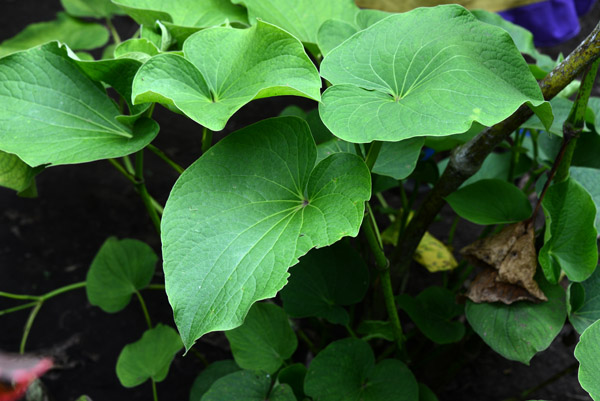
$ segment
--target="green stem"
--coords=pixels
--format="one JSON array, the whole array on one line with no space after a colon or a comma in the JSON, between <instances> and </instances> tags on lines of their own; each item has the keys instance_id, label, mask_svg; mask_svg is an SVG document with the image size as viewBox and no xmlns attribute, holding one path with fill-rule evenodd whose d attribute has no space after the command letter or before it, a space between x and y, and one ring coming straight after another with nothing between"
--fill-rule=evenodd
<instances>
[{"instance_id":1,"label":"green stem","mask_svg":"<svg viewBox=\"0 0 600 401\"><path fill-rule=\"evenodd\" d=\"M110 18L106 18L106 24L111 34L115 45L117 45L121 43L121 40L119 35L113 24L111 19Z\"/></svg>"},{"instance_id":2,"label":"green stem","mask_svg":"<svg viewBox=\"0 0 600 401\"><path fill-rule=\"evenodd\" d=\"M202 154L203 154L208 151L211 147L212 146L213 132L207 128L203 126L202 141L202 146L201 144Z\"/></svg>"},{"instance_id":3,"label":"green stem","mask_svg":"<svg viewBox=\"0 0 600 401\"><path fill-rule=\"evenodd\" d=\"M345 327L349 334L352 338L358 338L356 334L350 326L349 324L346 324Z\"/></svg>"},{"instance_id":4,"label":"green stem","mask_svg":"<svg viewBox=\"0 0 600 401\"><path fill-rule=\"evenodd\" d=\"M56 296L72 290L82 288L86 286L86 282L77 282L79 283L74 283L54 290L47 293L41 296L40 297L40 301L45 301Z\"/></svg>"},{"instance_id":5,"label":"green stem","mask_svg":"<svg viewBox=\"0 0 600 401\"><path fill-rule=\"evenodd\" d=\"M30 308L35 306L40 302L38 301L34 302L32 302L24 304L14 307L2 310L0 310L0 316L11 313Z\"/></svg>"},{"instance_id":6,"label":"green stem","mask_svg":"<svg viewBox=\"0 0 600 401\"><path fill-rule=\"evenodd\" d=\"M119 172L131 182L135 185L136 183L135 176L131 174L127 171L125 167L122 166L119 162L114 159L107 159L109 163L115 167Z\"/></svg>"},{"instance_id":7,"label":"green stem","mask_svg":"<svg viewBox=\"0 0 600 401\"><path fill-rule=\"evenodd\" d=\"M374 141L370 146L366 156L365 163L371 172L371 169L372 171L374 165L380 152L382 145L383 142L379 141Z\"/></svg>"},{"instance_id":8,"label":"green stem","mask_svg":"<svg viewBox=\"0 0 600 401\"><path fill-rule=\"evenodd\" d=\"M304 331L297 327L296 332L299 338L305 342L310 350L316 356L319 352L318 348L313 343L304 332Z\"/></svg>"},{"instance_id":9,"label":"green stem","mask_svg":"<svg viewBox=\"0 0 600 401\"><path fill-rule=\"evenodd\" d=\"M449 231L448 236L447 245L448 245L452 246L454 239L455 234L458 224L460 220L460 216L457 215L454 219Z\"/></svg>"},{"instance_id":10,"label":"green stem","mask_svg":"<svg viewBox=\"0 0 600 401\"><path fill-rule=\"evenodd\" d=\"M153 379L151 379L152 386L153 398L154 401L158 401L158 396L157 392L156 381Z\"/></svg>"},{"instance_id":11,"label":"green stem","mask_svg":"<svg viewBox=\"0 0 600 401\"><path fill-rule=\"evenodd\" d=\"M386 307L392 327L395 341L399 349L403 349L404 337L397 309L395 303L388 260L383 250L383 247L374 218L372 210L367 202L367 211L361 229L366 237L370 248L375 257L376 265L380 276Z\"/></svg>"},{"instance_id":12,"label":"green stem","mask_svg":"<svg viewBox=\"0 0 600 401\"><path fill-rule=\"evenodd\" d=\"M152 201L152 198L149 194L146 186L144 181L143 172L143 149L136 153L135 164L135 177L136 181L135 185L137 190L140 195L150 217L152 221L157 232L160 234L160 218L156 209Z\"/></svg>"},{"instance_id":13,"label":"green stem","mask_svg":"<svg viewBox=\"0 0 600 401\"><path fill-rule=\"evenodd\" d=\"M20 354L25 354L25 349L26 343L32 326L35 319L39 311L43 304L43 301L39 301L36 306L32 309L26 322L21 341L19 351Z\"/></svg>"},{"instance_id":14,"label":"green stem","mask_svg":"<svg viewBox=\"0 0 600 401\"><path fill-rule=\"evenodd\" d=\"M151 144L150 144L146 147L164 161L176 171L177 173L182 174L184 170L185 169L171 159L161 150L155 146Z\"/></svg>"},{"instance_id":15,"label":"green stem","mask_svg":"<svg viewBox=\"0 0 600 401\"><path fill-rule=\"evenodd\" d=\"M160 290L165 290L165 285L163 284L151 284L146 287L145 288L145 289Z\"/></svg>"},{"instance_id":16,"label":"green stem","mask_svg":"<svg viewBox=\"0 0 600 401\"><path fill-rule=\"evenodd\" d=\"M124 156L123 158L122 156L123 164L124 164L127 171L127 172L133 176L135 175L135 170L129 156Z\"/></svg>"},{"instance_id":17,"label":"green stem","mask_svg":"<svg viewBox=\"0 0 600 401\"><path fill-rule=\"evenodd\" d=\"M144 300L140 292L136 290L135 294L136 293L138 299L145 318L147 324L149 329L152 329L152 325L149 313Z\"/></svg>"},{"instance_id":18,"label":"green stem","mask_svg":"<svg viewBox=\"0 0 600 401\"><path fill-rule=\"evenodd\" d=\"M37 301L41 298L38 296L17 294L5 292L0 291L0 297L3 297L18 300L33 300Z\"/></svg>"}]
</instances>

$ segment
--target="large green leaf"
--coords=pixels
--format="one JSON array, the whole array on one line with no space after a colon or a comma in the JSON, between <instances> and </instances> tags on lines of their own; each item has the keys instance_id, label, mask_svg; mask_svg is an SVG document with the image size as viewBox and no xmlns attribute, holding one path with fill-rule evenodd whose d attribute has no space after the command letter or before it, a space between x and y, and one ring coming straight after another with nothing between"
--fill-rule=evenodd
<instances>
[{"instance_id":1,"label":"large green leaf","mask_svg":"<svg viewBox=\"0 0 600 401\"><path fill-rule=\"evenodd\" d=\"M557 136L562 137L563 135L563 124L566 120L573 106L573 101L560 97L556 97L550 101L554 116L553 124L549 127L545 127L538 117L534 115L523 124L522 123L521 128L526 128L546 131Z\"/></svg>"},{"instance_id":2,"label":"large green leaf","mask_svg":"<svg viewBox=\"0 0 600 401\"><path fill-rule=\"evenodd\" d=\"M79 17L108 18L115 14L121 14L122 12L119 8L109 0L61 0L61 3L64 9L71 15Z\"/></svg>"},{"instance_id":3,"label":"large green leaf","mask_svg":"<svg viewBox=\"0 0 600 401\"><path fill-rule=\"evenodd\" d=\"M571 167L570 172L571 177L581 185L590 195L596 207L596 212L595 225L596 231L600 233L600 169L584 167Z\"/></svg>"},{"instance_id":4,"label":"large green leaf","mask_svg":"<svg viewBox=\"0 0 600 401\"><path fill-rule=\"evenodd\" d=\"M257 19L267 21L284 29L305 43L317 44L317 32L322 23L331 18L347 21L354 21L355 15L359 10L353 0L297 0L293 1L285 0L231 0L236 4L243 4L248 8L249 20L252 24L257 23Z\"/></svg>"},{"instance_id":5,"label":"large green leaf","mask_svg":"<svg viewBox=\"0 0 600 401\"><path fill-rule=\"evenodd\" d=\"M240 369L233 360L223 360L212 363L198 375L192 386L190 393L190 401L200 401L202 397L210 388L215 381L225 376L240 370Z\"/></svg>"},{"instance_id":6,"label":"large green leaf","mask_svg":"<svg viewBox=\"0 0 600 401\"><path fill-rule=\"evenodd\" d=\"M446 200L456 213L463 218L477 224L488 225L517 222L527 219L531 215L532 211L531 205L525 194L518 188L512 184L506 181L495 179L483 179L469 185L465 186L448 196Z\"/></svg>"},{"instance_id":7,"label":"large green leaf","mask_svg":"<svg viewBox=\"0 0 600 401\"><path fill-rule=\"evenodd\" d=\"M132 294L148 285L152 278L158 258L154 251L146 243L132 239L119 240L112 237L107 239L100 249L92 262L86 278L86 291L89 302L93 305L98 306L108 313L114 313L123 309L129 302Z\"/></svg>"},{"instance_id":8,"label":"large green leaf","mask_svg":"<svg viewBox=\"0 0 600 401\"><path fill-rule=\"evenodd\" d=\"M260 374L249 371L239 371L228 375L221 378L215 382L202 398L201 401L222 401L226 400L245 401L297 401L290 386L286 384L278 384L272 387L270 375Z\"/></svg>"},{"instance_id":9,"label":"large green leaf","mask_svg":"<svg viewBox=\"0 0 600 401\"><path fill-rule=\"evenodd\" d=\"M534 57L538 56L540 54L535 47L532 33L526 29L518 25L512 23L502 18L499 14L483 10L472 10L471 13L480 21L502 28L509 33L519 51Z\"/></svg>"},{"instance_id":10,"label":"large green leaf","mask_svg":"<svg viewBox=\"0 0 600 401\"><path fill-rule=\"evenodd\" d=\"M225 333L230 344L232 353L237 364L243 369L257 371L263 371L270 374L274 374L289 357L293 354L297 347L297 339L289 323L288 318L283 309L276 305L267 303L255 303L244 320L243 325Z\"/></svg>"},{"instance_id":11,"label":"large green leaf","mask_svg":"<svg viewBox=\"0 0 600 401\"><path fill-rule=\"evenodd\" d=\"M548 126L552 121L551 106L544 101L540 88L510 37L503 29L478 21L465 9L456 5L446 5L433 8L419 8L407 13L392 15L356 34L329 53L321 63L321 75L333 85L325 91L319 110L324 123L338 137L351 142L363 143L375 140L394 141L421 136L442 136L466 132L475 121L488 126L504 120L523 104L531 106Z\"/></svg>"},{"instance_id":12,"label":"large green leaf","mask_svg":"<svg viewBox=\"0 0 600 401\"><path fill-rule=\"evenodd\" d=\"M140 150L153 140L158 131L158 126L154 121L144 118L137 121L132 128L115 120L120 114L114 103L98 85L90 80L67 54L66 50L57 43L54 42L0 59L0 74L6 79L0 89L0 150L18 155L26 163L31 166L46 164L73 164L127 155Z\"/></svg>"},{"instance_id":13,"label":"large green leaf","mask_svg":"<svg viewBox=\"0 0 600 401\"><path fill-rule=\"evenodd\" d=\"M581 336L574 353L580 364L578 377L581 385L591 396L594 401L600 401L600 319L587 328Z\"/></svg>"},{"instance_id":14,"label":"large green leaf","mask_svg":"<svg viewBox=\"0 0 600 401\"><path fill-rule=\"evenodd\" d=\"M398 360L387 359L380 362L376 365L372 350L366 342L357 339L349 338L332 343L317 355L310 365L305 381L304 389L306 394L315 400L324 401L390 401L418 401L418 385L415 378L406 365Z\"/></svg>"},{"instance_id":15,"label":"large green leaf","mask_svg":"<svg viewBox=\"0 0 600 401\"><path fill-rule=\"evenodd\" d=\"M346 242L339 242L331 246L310 252L291 270L291 276L288 283L281 292L284 309L291 317L304 317L315 316L325 318L331 322L344 325L349 323L349 317L347 311L341 306L354 304L360 302L367 291L369 278L368 268L357 251Z\"/></svg>"},{"instance_id":16,"label":"large green leaf","mask_svg":"<svg viewBox=\"0 0 600 401\"><path fill-rule=\"evenodd\" d=\"M571 281L580 282L588 278L594 271L598 263L597 231L594 225L596 217L596 207L591 197L585 189L570 177L567 181L552 185L548 190L542 204L546 218L546 228L544 236L544 245L539 252L538 259L546 277L552 284L557 282L562 270Z\"/></svg>"},{"instance_id":17,"label":"large green leaf","mask_svg":"<svg viewBox=\"0 0 600 401\"><path fill-rule=\"evenodd\" d=\"M165 22L169 22L176 26L204 28L222 24L227 21L232 22L236 22L247 23L246 11L241 7L233 5L229 0L204 0L200 1L192 0L113 0L113 2L119 6L129 15L140 24L150 27L153 27L157 20Z\"/></svg>"},{"instance_id":18,"label":"large green leaf","mask_svg":"<svg viewBox=\"0 0 600 401\"><path fill-rule=\"evenodd\" d=\"M464 336L465 330L463 323L452 320L463 313L464 308L455 302L455 296L450 290L440 287L431 286L420 293L414 298L406 294L399 295L396 300L399 308L403 309L426 337L439 344L445 344L459 341Z\"/></svg>"},{"instance_id":19,"label":"large green leaf","mask_svg":"<svg viewBox=\"0 0 600 401\"><path fill-rule=\"evenodd\" d=\"M596 321L600 319L600 268L597 267L593 274L586 280L580 283L571 283L568 290L570 304L568 309L570 322L577 331L581 333L589 326Z\"/></svg>"},{"instance_id":20,"label":"large green leaf","mask_svg":"<svg viewBox=\"0 0 600 401\"><path fill-rule=\"evenodd\" d=\"M565 296L563 289L558 285L551 285L541 277L537 282L549 301L536 304L526 301L522 301L507 305L500 303L484 303L476 304L469 300L466 306L466 318L476 333L495 351L507 359L521 362L527 364L536 353L547 348L562 328L566 317Z\"/></svg>"},{"instance_id":21,"label":"large green leaf","mask_svg":"<svg viewBox=\"0 0 600 401\"><path fill-rule=\"evenodd\" d=\"M31 195L35 196L35 183L34 179L36 174L39 172L40 168L32 168L25 163L16 155L0 151L0 186L12 189L16 191L20 194L26 195L28 194L23 192L26 191L31 187L33 191Z\"/></svg>"},{"instance_id":22,"label":"large green leaf","mask_svg":"<svg viewBox=\"0 0 600 401\"><path fill-rule=\"evenodd\" d=\"M169 326L159 324L155 327L145 331L140 340L125 346L119 355L116 367L116 372L121 384L125 387L133 387L141 384L149 379L159 382L165 379L168 373L170 365L175 355L182 347L181 339L175 330Z\"/></svg>"},{"instance_id":23,"label":"large green leaf","mask_svg":"<svg viewBox=\"0 0 600 401\"><path fill-rule=\"evenodd\" d=\"M73 50L84 50L97 48L103 46L108 41L109 37L108 31L100 24L81 21L64 13L58 13L56 20L32 24L28 26L17 35L0 43L0 57L22 50L27 49L55 40L65 43Z\"/></svg>"},{"instance_id":24,"label":"large green leaf","mask_svg":"<svg viewBox=\"0 0 600 401\"><path fill-rule=\"evenodd\" d=\"M133 93L134 103L157 102L175 106L193 120L212 130L222 130L230 117L245 104L257 98L286 95L297 95L319 100L321 81L316 68L304 51L302 44L288 33L273 25L261 21L250 29L237 29L221 27L207 29L190 36L183 45L184 57L172 54L164 54L153 57L142 66L133 82Z\"/></svg>"},{"instance_id":25,"label":"large green leaf","mask_svg":"<svg viewBox=\"0 0 600 401\"><path fill-rule=\"evenodd\" d=\"M315 167L316 147L306 123L297 117L282 117L262 121L228 136L212 148L184 172L175 185L166 204L162 225L162 238L166 287L177 325L187 347L191 347L196 339L210 331L231 329L239 326L253 303L273 296L287 283L287 269L312 248L330 245L345 236L356 236L363 218L364 201L370 198L370 174L362 159L350 154L338 154L330 156Z\"/></svg>"}]
</instances>

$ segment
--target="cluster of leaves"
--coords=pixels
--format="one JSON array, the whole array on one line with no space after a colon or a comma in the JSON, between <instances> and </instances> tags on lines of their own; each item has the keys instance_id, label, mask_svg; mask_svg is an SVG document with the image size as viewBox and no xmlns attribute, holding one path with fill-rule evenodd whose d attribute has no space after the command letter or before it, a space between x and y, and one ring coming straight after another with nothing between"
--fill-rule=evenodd
<instances>
[{"instance_id":1,"label":"cluster of leaves","mask_svg":"<svg viewBox=\"0 0 600 401\"><path fill-rule=\"evenodd\" d=\"M409 370L410 361L421 356L406 345L405 334L419 334L438 345L462 342L471 331L459 317L465 315L470 327L493 349L508 359L529 363L534 354L547 348L561 329L567 316L582 338L574 354L581 361L580 384L596 399L600 399L598 370L600 322L597 234L600 227L600 166L595 155L600 146L594 119L600 114L600 99L573 102L567 98L580 86L576 83L550 102L545 101L536 79L544 77L557 63L536 51L530 33L489 13L448 5L396 14L358 8L351 0L320 1L252 0L169 1L161 0L62 0L66 11L54 21L32 25L0 47L0 184L24 195L35 195L35 176L51 166L109 160L134 183L161 235L165 287L178 329L152 323L144 305L149 328L138 341L124 347L116 366L122 385L134 387L150 379L153 384L166 378L172 358L183 347L189 351L206 332L225 331L235 361L213 362L195 381L191 400L436 400L436 395ZM501 233L502 225L531 220L532 208L527 195L542 191L543 173L562 160L563 122L570 122L573 107L582 117L575 121L581 136L569 155L570 174L550 186L541 203L546 219L544 234L539 236L539 253L533 248L534 230L527 230L533 265L530 277L520 279L507 257L520 255L513 243L484 264L499 269L491 285L499 302L455 301L473 267L455 261L447 246L427 233L413 258L431 271L450 270L443 286L428 287L414 297L393 288L384 244L395 247L409 220L419 185L436 183L448 163L447 152L512 115L521 105L536 114L486 159L481 169L446 200L459 217ZM204 152L178 179L163 210L149 195L143 183L143 153L160 131L151 114L157 103L204 126ZM149 286L158 258L150 248L139 241L110 239L103 245L90 268L85 285L89 301L111 314L123 310L135 293L144 306L140 290ZM238 110L254 99L284 95L301 96L318 102L318 110L285 109L283 115L240 129L210 148L209 130L221 130ZM109 18L125 13L141 25L136 35L128 40L107 46L101 60L80 52L105 45L109 36L104 26L77 17ZM507 302L493 284L504 280L544 302ZM303 328L344 326L351 338L328 335L330 342L314 344ZM399 188L402 194L406 182L414 183L413 195L396 208L390 208L383 192ZM415 324L412 333L402 333L397 308ZM312 361L297 356L298 337L307 344ZM390 223L380 235L374 213ZM435 158L422 157L424 146L438 152ZM565 275L570 284L566 295L559 283ZM273 298L279 293L281 304L257 301ZM362 228L366 241L343 239L357 236ZM118 104L107 93L107 87L117 92ZM522 52L537 62L528 66ZM127 156L136 154L135 169ZM532 281L538 262L542 269Z\"/></svg>"}]
</instances>

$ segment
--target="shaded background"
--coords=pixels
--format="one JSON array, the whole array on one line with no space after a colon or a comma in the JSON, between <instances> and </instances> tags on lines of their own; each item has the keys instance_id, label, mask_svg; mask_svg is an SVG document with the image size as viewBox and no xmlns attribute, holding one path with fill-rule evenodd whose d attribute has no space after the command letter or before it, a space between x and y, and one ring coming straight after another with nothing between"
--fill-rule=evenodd
<instances>
[{"instance_id":1,"label":"shaded background","mask_svg":"<svg viewBox=\"0 0 600 401\"><path fill-rule=\"evenodd\" d=\"M39 197L35 199L18 198L13 191L0 187L0 290L22 293L41 294L65 285L84 280L90 262L107 237L133 238L148 242L160 255L160 243L139 197L129 182L105 161L49 168L37 178ZM122 388L114 372L117 358L123 346L137 340L147 326L136 299L121 313L110 315L88 304L84 290L80 289L45 302L32 328L27 347L31 352L53 355L58 366L43 378L53 399L70 401L85 393L95 400L146 400L151 398L150 382L132 389ZM459 349L454 363L443 367L442 377L430 373L441 368L423 361L415 367L417 376L435 389L441 401L500 401L541 383L575 362L573 350L577 340L576 334L568 324L548 350L534 357L530 367L503 359L476 338ZM155 116L162 129L154 144L186 168L201 154L201 129L196 123L158 107ZM0 41L13 36L30 23L51 20L61 8L59 0L0 0ZM277 116L286 105L296 104L308 110L316 107L316 103L302 98L283 97L253 101L235 114L223 132L215 134L217 139L230 132L268 117ZM191 384L204 365L198 355L191 353L185 357L177 357L166 380L158 384L159 399L167 400L187 400ZM178 175L150 152L146 152L146 179L149 190L163 205ZM592 400L578 385L576 369L528 398L567 401ZM0 317L0 350L17 352L27 311ZM143 291L154 323L160 322L174 326L171 310L163 291ZM588 34L600 19L600 3L583 19L581 35L559 46L540 50L554 57L560 52L566 55ZM195 349L210 361L230 358L223 336L217 333L203 337ZM461 223L457 233L458 249L477 237L480 227ZM410 292L415 294L437 277L416 267ZM432 230L441 240L445 238L453 213L445 207L441 220L433 225ZM115 24L124 39L130 36L138 29L127 17L116 17ZM0 309L16 305L0 297ZM153 283L162 282L162 270L158 267Z\"/></svg>"}]
</instances>

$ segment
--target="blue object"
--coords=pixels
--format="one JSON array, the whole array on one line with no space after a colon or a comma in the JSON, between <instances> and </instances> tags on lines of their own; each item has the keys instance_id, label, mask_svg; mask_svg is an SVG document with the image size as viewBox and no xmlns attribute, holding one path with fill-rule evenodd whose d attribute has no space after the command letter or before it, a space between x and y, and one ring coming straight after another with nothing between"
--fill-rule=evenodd
<instances>
[{"instance_id":1,"label":"blue object","mask_svg":"<svg viewBox=\"0 0 600 401\"><path fill-rule=\"evenodd\" d=\"M580 31L580 27L578 18L588 12L596 1L594 0L547 0L515 8L500 12L503 18L527 29L533 33L535 45L541 47L553 46L570 39L576 36Z\"/></svg>"}]
</instances>

